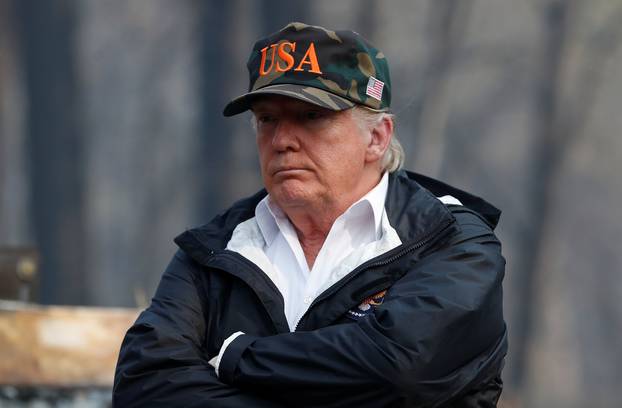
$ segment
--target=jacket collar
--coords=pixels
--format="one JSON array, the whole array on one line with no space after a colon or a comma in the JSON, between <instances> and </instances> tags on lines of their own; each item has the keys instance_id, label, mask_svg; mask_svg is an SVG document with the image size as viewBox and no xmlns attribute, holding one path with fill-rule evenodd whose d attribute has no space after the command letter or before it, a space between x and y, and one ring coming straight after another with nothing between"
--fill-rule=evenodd
<instances>
[{"instance_id":1,"label":"jacket collar","mask_svg":"<svg viewBox=\"0 0 622 408\"><path fill-rule=\"evenodd\" d=\"M405 171L399 171L389 175L389 183L385 205L389 221L403 243L421 240L444 224L450 223L454 218L450 211L435 197L449 194L458 198L465 206L481 215L494 228L498 222L500 211L482 199L438 181L416 173ZM186 231L175 238L175 242L192 257L199 261L209 255L209 250L221 250L225 248L236 226L254 216L256 206L268 193L263 189L254 195L239 201L226 211L218 215L206 225Z\"/></svg>"},{"instance_id":2,"label":"jacket collar","mask_svg":"<svg viewBox=\"0 0 622 408\"><path fill-rule=\"evenodd\" d=\"M224 250L236 226L254 216L255 209L257 205L267 194L267 190L263 189L252 196L241 200L235 203L226 211L216 216L208 223L202 226L188 230L176 237L174 241L179 247L189 253L188 254L200 262L204 255L198 255L206 250Z\"/></svg>"},{"instance_id":3,"label":"jacket collar","mask_svg":"<svg viewBox=\"0 0 622 408\"><path fill-rule=\"evenodd\" d=\"M434 196L439 197L446 195L452 196L456 198L466 207L482 216L492 229L496 227L500 219L501 211L497 208L483 199L430 177L416 173L407 171L401 171L401 176L411 179L432 193Z\"/></svg>"},{"instance_id":4,"label":"jacket collar","mask_svg":"<svg viewBox=\"0 0 622 408\"><path fill-rule=\"evenodd\" d=\"M414 178L414 173L399 171L392 174L389 179L389 186L385 206L389 222L396 231L404 244L422 240L433 232L453 221L454 217L447 208L429 191L421 186Z\"/></svg>"}]
</instances>

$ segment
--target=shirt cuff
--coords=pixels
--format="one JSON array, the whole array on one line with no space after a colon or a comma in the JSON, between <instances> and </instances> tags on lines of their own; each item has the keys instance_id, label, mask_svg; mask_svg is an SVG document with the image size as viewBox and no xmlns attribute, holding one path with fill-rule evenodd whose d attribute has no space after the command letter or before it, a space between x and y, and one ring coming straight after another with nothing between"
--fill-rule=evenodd
<instances>
[{"instance_id":1,"label":"shirt cuff","mask_svg":"<svg viewBox=\"0 0 622 408\"><path fill-rule=\"evenodd\" d=\"M249 335L245 334L234 339L223 353L222 358L219 364L219 380L226 384L234 385L236 370L243 355L248 349L251 344L255 342L258 338L257 336Z\"/></svg>"},{"instance_id":2,"label":"shirt cuff","mask_svg":"<svg viewBox=\"0 0 622 408\"><path fill-rule=\"evenodd\" d=\"M226 349L229 345L234 340L239 336L244 334L243 332L239 331L234 333L224 340L223 344L221 347L218 355L210 360L209 363L210 365L214 366L215 370L217 376L219 376L219 368L222 357Z\"/></svg>"}]
</instances>

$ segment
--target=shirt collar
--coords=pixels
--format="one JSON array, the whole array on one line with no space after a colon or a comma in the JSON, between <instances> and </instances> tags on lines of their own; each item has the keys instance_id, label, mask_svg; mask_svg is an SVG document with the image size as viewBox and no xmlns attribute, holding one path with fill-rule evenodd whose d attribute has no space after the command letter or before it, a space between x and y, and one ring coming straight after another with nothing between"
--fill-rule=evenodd
<instances>
[{"instance_id":1,"label":"shirt collar","mask_svg":"<svg viewBox=\"0 0 622 408\"><path fill-rule=\"evenodd\" d=\"M382 219L385 209L385 202L388 189L388 172L385 172L381 178L380 182L364 196L358 202L364 201L368 202L373 212L374 222L374 226L376 233L376 237L380 239L381 233L381 225Z\"/></svg>"},{"instance_id":2,"label":"shirt collar","mask_svg":"<svg viewBox=\"0 0 622 408\"><path fill-rule=\"evenodd\" d=\"M381 238L382 232L382 219L385 209L385 203L388 186L388 173L385 172L376 186L349 207L339 218L347 218L353 216L364 216L370 213L369 222L373 219L373 223L370 223L370 228L373 228L377 239ZM255 216L260 230L267 245L270 246L276 237L280 230L278 222L288 222L286 215L268 195L257 204L255 211Z\"/></svg>"}]
</instances>

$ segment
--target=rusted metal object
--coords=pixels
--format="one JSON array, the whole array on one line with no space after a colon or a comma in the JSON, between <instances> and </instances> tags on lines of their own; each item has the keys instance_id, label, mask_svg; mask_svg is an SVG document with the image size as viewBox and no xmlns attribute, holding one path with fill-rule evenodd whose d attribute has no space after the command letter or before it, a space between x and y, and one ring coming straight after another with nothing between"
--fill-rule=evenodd
<instances>
[{"instance_id":1,"label":"rusted metal object","mask_svg":"<svg viewBox=\"0 0 622 408\"><path fill-rule=\"evenodd\" d=\"M39 306L20 302L0 301L0 384L18 386L85 387L111 387L113 379L114 370L121 342L126 331L137 317L138 309L126 309L47 306Z\"/></svg>"}]
</instances>

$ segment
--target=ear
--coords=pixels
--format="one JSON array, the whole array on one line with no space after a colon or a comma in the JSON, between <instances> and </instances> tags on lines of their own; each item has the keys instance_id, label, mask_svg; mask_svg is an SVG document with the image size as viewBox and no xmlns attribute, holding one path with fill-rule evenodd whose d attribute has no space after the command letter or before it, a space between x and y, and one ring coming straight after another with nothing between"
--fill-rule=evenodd
<instances>
[{"instance_id":1,"label":"ear","mask_svg":"<svg viewBox=\"0 0 622 408\"><path fill-rule=\"evenodd\" d=\"M365 159L367 163L379 162L382 158L386 150L388 149L391 138L393 134L394 127L393 120L389 117L384 117L374 128L370 129L370 139L367 147Z\"/></svg>"}]
</instances>

